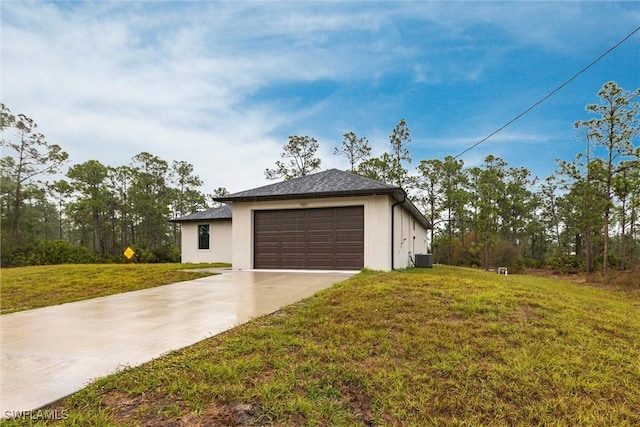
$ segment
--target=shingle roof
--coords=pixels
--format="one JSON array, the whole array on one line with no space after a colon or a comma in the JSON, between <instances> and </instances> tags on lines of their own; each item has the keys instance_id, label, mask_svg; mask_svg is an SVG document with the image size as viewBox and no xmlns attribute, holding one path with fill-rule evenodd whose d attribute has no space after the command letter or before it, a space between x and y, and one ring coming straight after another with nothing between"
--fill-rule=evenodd
<instances>
[{"instance_id":1,"label":"shingle roof","mask_svg":"<svg viewBox=\"0 0 640 427\"><path fill-rule=\"evenodd\" d=\"M301 196L328 197L354 195L387 194L396 194L402 200L404 192L400 187L380 182L336 169L331 169L325 171L285 181L227 195L216 199L223 202L244 201L267 199L282 199L297 198Z\"/></svg>"},{"instance_id":2,"label":"shingle roof","mask_svg":"<svg viewBox=\"0 0 640 427\"><path fill-rule=\"evenodd\" d=\"M228 220L232 219L232 205L223 205L223 206L203 211L196 212L182 217L176 218L169 222L184 222L195 221Z\"/></svg>"},{"instance_id":3,"label":"shingle roof","mask_svg":"<svg viewBox=\"0 0 640 427\"><path fill-rule=\"evenodd\" d=\"M424 216L407 197L406 192L400 187L370 179L348 172L334 169L324 171L285 181L235 193L217 198L215 200L226 203L271 200L283 200L301 198L309 198L342 197L387 194L412 213L415 218L427 228L432 227Z\"/></svg>"}]
</instances>

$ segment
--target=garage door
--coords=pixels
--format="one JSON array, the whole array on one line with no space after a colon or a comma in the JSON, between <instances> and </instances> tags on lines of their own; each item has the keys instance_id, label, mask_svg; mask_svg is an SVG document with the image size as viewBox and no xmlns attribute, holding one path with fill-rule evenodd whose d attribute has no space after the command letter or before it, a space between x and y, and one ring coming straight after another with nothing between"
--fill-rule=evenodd
<instances>
[{"instance_id":1,"label":"garage door","mask_svg":"<svg viewBox=\"0 0 640 427\"><path fill-rule=\"evenodd\" d=\"M364 265L364 206L351 207L254 211L254 267L258 269L361 269Z\"/></svg>"}]
</instances>

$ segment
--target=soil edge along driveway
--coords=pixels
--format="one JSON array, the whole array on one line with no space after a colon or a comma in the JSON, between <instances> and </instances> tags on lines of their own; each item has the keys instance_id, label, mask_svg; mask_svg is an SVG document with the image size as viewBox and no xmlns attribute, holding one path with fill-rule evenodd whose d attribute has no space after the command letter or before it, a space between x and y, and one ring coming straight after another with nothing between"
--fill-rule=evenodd
<instances>
[{"instance_id":1,"label":"soil edge along driveway","mask_svg":"<svg viewBox=\"0 0 640 427\"><path fill-rule=\"evenodd\" d=\"M15 313L0 316L0 386L1 418L12 412L38 409L78 390L94 379L110 374L123 367L138 365L156 358L164 353L190 345L246 322L251 318L267 314L312 295L318 291L350 277L355 272L228 271L219 275L143 290Z\"/></svg>"}]
</instances>

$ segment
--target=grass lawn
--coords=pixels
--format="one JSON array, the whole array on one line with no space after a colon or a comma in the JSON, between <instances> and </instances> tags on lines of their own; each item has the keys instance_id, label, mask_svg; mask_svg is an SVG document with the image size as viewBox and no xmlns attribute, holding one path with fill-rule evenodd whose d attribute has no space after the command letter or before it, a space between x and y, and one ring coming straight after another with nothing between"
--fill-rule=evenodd
<instances>
[{"instance_id":1,"label":"grass lawn","mask_svg":"<svg viewBox=\"0 0 640 427\"><path fill-rule=\"evenodd\" d=\"M103 378L51 408L69 414L63 424L92 426L327 425L495 426L538 425L625 426L640 425L640 301L636 293L586 286L555 279L527 276L502 276L468 269L440 267L385 273L367 271L303 301L185 349L176 351L149 363ZM19 421L9 421L6 425L19 425Z\"/></svg>"},{"instance_id":2,"label":"grass lawn","mask_svg":"<svg viewBox=\"0 0 640 427\"><path fill-rule=\"evenodd\" d=\"M148 288L211 275L211 273L193 271L189 272L182 270L207 267L228 267L228 264L176 264L72 264L29 267L7 268L0 270L0 313L3 314L86 299Z\"/></svg>"}]
</instances>

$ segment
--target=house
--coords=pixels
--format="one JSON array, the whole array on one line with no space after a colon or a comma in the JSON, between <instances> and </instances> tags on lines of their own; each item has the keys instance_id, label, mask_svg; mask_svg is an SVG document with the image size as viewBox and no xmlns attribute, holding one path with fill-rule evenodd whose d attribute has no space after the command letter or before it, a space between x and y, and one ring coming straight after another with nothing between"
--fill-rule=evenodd
<instances>
[{"instance_id":1,"label":"house","mask_svg":"<svg viewBox=\"0 0 640 427\"><path fill-rule=\"evenodd\" d=\"M218 224L215 210L194 214L173 220L182 224L183 230L182 248L184 262L220 261L225 253L220 246L229 245L233 269L287 269L354 270L365 268L384 270L408 267L415 253L427 253L427 231L431 226L401 188L335 169L332 169L294 179L220 197L215 200L233 205L230 238L227 231L213 229ZM200 227L209 225L210 249L200 249Z\"/></svg>"},{"instance_id":2,"label":"house","mask_svg":"<svg viewBox=\"0 0 640 427\"><path fill-rule=\"evenodd\" d=\"M179 223L181 228L182 263L219 262L232 263L232 208L229 204L220 207L193 213L170 221Z\"/></svg>"}]
</instances>

